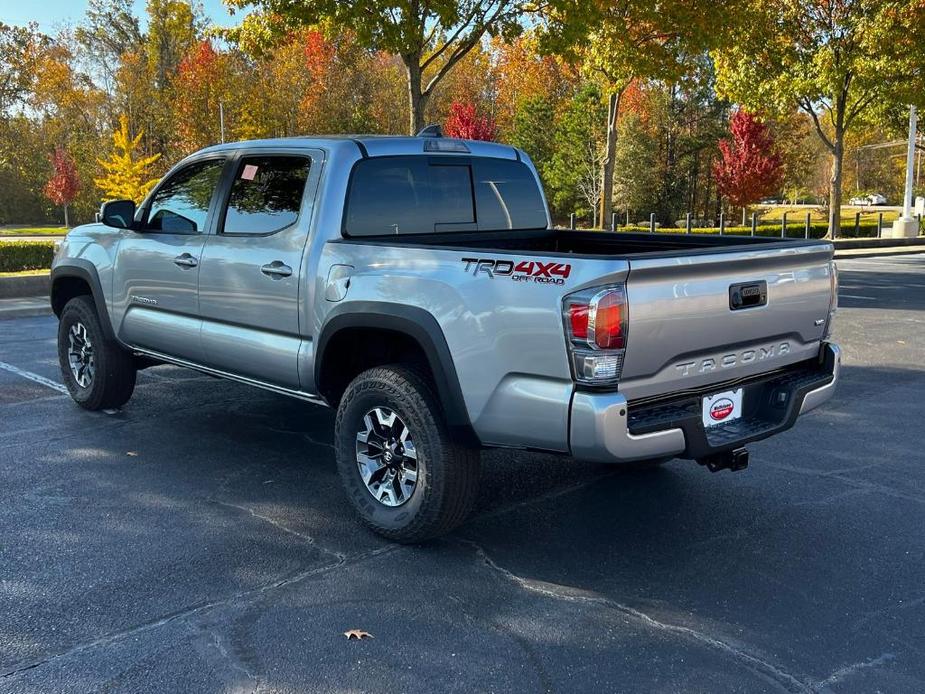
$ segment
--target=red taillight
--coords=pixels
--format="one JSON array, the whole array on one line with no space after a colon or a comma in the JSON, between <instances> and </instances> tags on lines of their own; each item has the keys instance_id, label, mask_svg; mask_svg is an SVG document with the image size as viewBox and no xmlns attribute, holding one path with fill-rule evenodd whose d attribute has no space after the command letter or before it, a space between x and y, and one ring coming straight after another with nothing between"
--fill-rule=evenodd
<instances>
[{"instance_id":1,"label":"red taillight","mask_svg":"<svg viewBox=\"0 0 925 694\"><path fill-rule=\"evenodd\" d=\"M575 338L587 339L588 335L589 309L588 305L584 304L573 304L569 306L569 317L572 336Z\"/></svg>"},{"instance_id":2,"label":"red taillight","mask_svg":"<svg viewBox=\"0 0 925 694\"><path fill-rule=\"evenodd\" d=\"M623 310L624 304L622 292L612 291L599 298L596 309L594 324L594 341L599 349L621 349L625 347L625 337L623 333Z\"/></svg>"},{"instance_id":3,"label":"red taillight","mask_svg":"<svg viewBox=\"0 0 925 694\"><path fill-rule=\"evenodd\" d=\"M606 287L593 287L575 292L565 297L562 314L573 377L579 383L598 386L616 385L621 377L627 330L627 299L625 289L622 285Z\"/></svg>"},{"instance_id":4,"label":"red taillight","mask_svg":"<svg viewBox=\"0 0 925 694\"><path fill-rule=\"evenodd\" d=\"M591 347L604 350L613 349L623 349L625 345L625 294L622 289L613 288L594 293L586 292L573 297L567 305L567 318L571 338L585 342Z\"/></svg>"}]
</instances>

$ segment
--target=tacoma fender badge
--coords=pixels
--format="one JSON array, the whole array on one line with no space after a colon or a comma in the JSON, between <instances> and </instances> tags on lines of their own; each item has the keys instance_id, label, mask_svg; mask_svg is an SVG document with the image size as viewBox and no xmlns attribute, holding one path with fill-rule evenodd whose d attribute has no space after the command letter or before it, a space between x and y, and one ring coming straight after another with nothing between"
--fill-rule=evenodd
<instances>
[{"instance_id":1,"label":"tacoma fender badge","mask_svg":"<svg viewBox=\"0 0 925 694\"><path fill-rule=\"evenodd\" d=\"M157 300L150 298L136 295L132 295L131 300L132 302L146 305L155 306L158 304Z\"/></svg>"}]
</instances>

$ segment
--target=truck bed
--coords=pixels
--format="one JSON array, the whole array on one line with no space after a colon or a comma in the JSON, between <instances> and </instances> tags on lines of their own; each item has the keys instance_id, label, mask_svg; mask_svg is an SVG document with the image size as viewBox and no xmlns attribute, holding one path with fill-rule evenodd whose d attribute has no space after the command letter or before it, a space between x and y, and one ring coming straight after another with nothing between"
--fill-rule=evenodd
<instances>
[{"instance_id":1,"label":"truck bed","mask_svg":"<svg viewBox=\"0 0 925 694\"><path fill-rule=\"evenodd\" d=\"M619 257L624 258L655 257L659 254L676 255L680 252L694 254L743 251L753 247L789 247L824 244L824 241L710 234L611 232L561 229L538 230L514 232L509 231L435 234L353 238L346 241L421 248L439 248L458 250L532 251L549 255L568 255L582 257Z\"/></svg>"}]
</instances>

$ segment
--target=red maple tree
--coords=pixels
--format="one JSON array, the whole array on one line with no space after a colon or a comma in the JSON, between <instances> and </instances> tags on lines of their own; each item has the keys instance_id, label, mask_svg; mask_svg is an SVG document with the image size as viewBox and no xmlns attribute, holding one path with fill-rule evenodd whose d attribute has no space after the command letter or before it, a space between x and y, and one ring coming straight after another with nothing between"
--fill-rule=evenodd
<instances>
[{"instance_id":1,"label":"red maple tree","mask_svg":"<svg viewBox=\"0 0 925 694\"><path fill-rule=\"evenodd\" d=\"M452 102L443 130L447 136L463 139L491 141L495 141L497 134L496 122L488 115L482 116L478 114L474 104L468 103Z\"/></svg>"},{"instance_id":2,"label":"red maple tree","mask_svg":"<svg viewBox=\"0 0 925 694\"><path fill-rule=\"evenodd\" d=\"M744 207L776 192L781 183L783 172L783 159L776 147L769 128L752 114L739 109L730 118L730 137L718 141L721 157L714 164L714 175L720 192L735 206Z\"/></svg>"},{"instance_id":3,"label":"red maple tree","mask_svg":"<svg viewBox=\"0 0 925 694\"><path fill-rule=\"evenodd\" d=\"M43 190L45 196L56 205L64 206L65 227L69 226L68 207L75 199L80 189L80 184L74 160L63 147L58 146L49 158L52 168L52 173Z\"/></svg>"}]
</instances>

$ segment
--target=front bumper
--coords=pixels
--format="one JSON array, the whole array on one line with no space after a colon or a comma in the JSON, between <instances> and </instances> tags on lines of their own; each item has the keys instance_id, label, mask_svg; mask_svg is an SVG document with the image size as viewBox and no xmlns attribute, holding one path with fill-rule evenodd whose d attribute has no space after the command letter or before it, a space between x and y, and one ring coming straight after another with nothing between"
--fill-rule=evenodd
<instances>
[{"instance_id":1,"label":"front bumper","mask_svg":"<svg viewBox=\"0 0 925 694\"><path fill-rule=\"evenodd\" d=\"M722 383L676 396L637 403L630 402L620 393L575 392L571 405L570 452L576 459L598 462L624 462L671 457L699 459L734 449L791 428L799 415L821 405L832 397L840 372L840 349L834 343L823 343L818 358L767 374L737 382ZM740 387L744 389L743 417L731 423L708 429L702 425L701 402L704 395Z\"/></svg>"}]
</instances>

